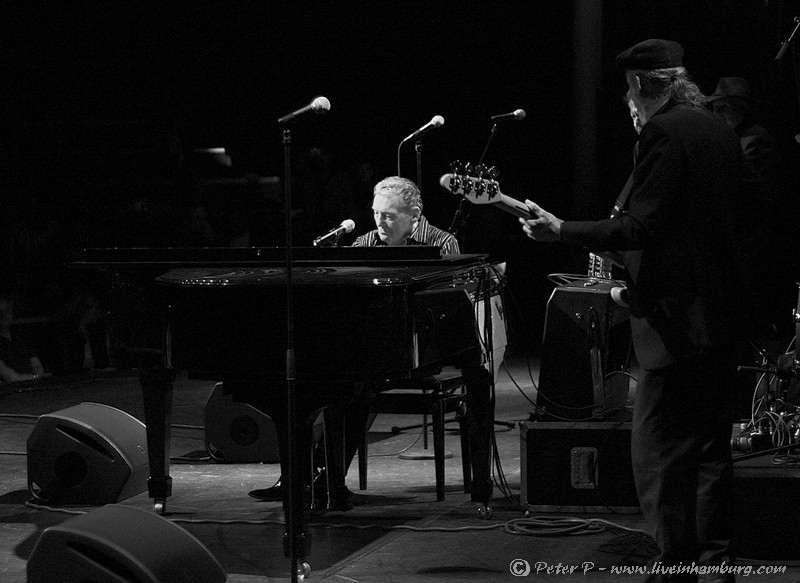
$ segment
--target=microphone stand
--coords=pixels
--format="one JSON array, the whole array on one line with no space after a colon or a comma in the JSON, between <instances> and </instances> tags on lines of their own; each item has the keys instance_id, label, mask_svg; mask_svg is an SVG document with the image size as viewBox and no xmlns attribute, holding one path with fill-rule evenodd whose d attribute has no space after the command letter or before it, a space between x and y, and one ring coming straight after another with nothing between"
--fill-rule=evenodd
<instances>
[{"instance_id":1,"label":"microphone stand","mask_svg":"<svg viewBox=\"0 0 800 583\"><path fill-rule=\"evenodd\" d=\"M420 191L422 191L422 170L421 145L422 143L420 138L415 142L416 162L416 174L417 186Z\"/></svg>"},{"instance_id":2,"label":"microphone stand","mask_svg":"<svg viewBox=\"0 0 800 583\"><path fill-rule=\"evenodd\" d=\"M401 150L402 146L405 142L405 140L404 140L399 143L397 150L396 160L397 164L397 177L401 176Z\"/></svg>"},{"instance_id":3,"label":"microphone stand","mask_svg":"<svg viewBox=\"0 0 800 583\"><path fill-rule=\"evenodd\" d=\"M781 60L785 54L794 37L798 31L800 27L800 16L796 16L794 19L795 26L790 34L782 44L775 58L776 61Z\"/></svg>"},{"instance_id":4,"label":"microphone stand","mask_svg":"<svg viewBox=\"0 0 800 583\"><path fill-rule=\"evenodd\" d=\"M495 123L492 128L489 138L479 161L478 164L479 165L483 164L483 162L494 137L497 133L498 125L499 124Z\"/></svg>"},{"instance_id":5,"label":"microphone stand","mask_svg":"<svg viewBox=\"0 0 800 583\"><path fill-rule=\"evenodd\" d=\"M294 345L294 321L292 271L293 262L292 249L292 219L291 148L292 139L290 129L283 127L284 163L285 232L285 261L286 277L285 281L286 305L286 328L287 340L285 376L286 380L287 418L287 450L289 471L286 477L286 490L288 497L285 507L285 515L286 530L284 536L284 554L290 557L290 570L292 583L298 582L298 563L305 555L305 534L303 530L303 518L302 495L298 497L294 487L301 482L295 453L297 449L296 426L296 396L295 392L296 372Z\"/></svg>"},{"instance_id":6,"label":"microphone stand","mask_svg":"<svg viewBox=\"0 0 800 583\"><path fill-rule=\"evenodd\" d=\"M464 196L459 202L459 206L450 225L449 232L458 238L459 229L463 228L469 216L471 204ZM497 132L498 128L498 124L496 122L491 129L490 135L476 168L482 165L493 139Z\"/></svg>"}]
</instances>

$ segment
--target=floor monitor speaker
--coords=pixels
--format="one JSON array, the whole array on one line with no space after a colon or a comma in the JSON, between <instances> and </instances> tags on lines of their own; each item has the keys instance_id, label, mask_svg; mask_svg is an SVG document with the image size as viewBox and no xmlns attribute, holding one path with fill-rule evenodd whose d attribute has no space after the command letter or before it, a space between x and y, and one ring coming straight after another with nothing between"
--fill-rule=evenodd
<instances>
[{"instance_id":1,"label":"floor monitor speaker","mask_svg":"<svg viewBox=\"0 0 800 583\"><path fill-rule=\"evenodd\" d=\"M280 459L277 434L272 419L263 412L248 404L235 401L230 394L226 394L222 383L217 383L206 403L205 410L205 434L206 448L209 454L218 461L236 463L260 462L267 463L278 463Z\"/></svg>"},{"instance_id":2,"label":"floor monitor speaker","mask_svg":"<svg viewBox=\"0 0 800 583\"><path fill-rule=\"evenodd\" d=\"M38 540L27 563L27 583L48 583L55 580L61 583L222 583L228 578L222 567L201 542L181 527L149 511L118 505L108 505L45 529Z\"/></svg>"},{"instance_id":3,"label":"floor monitor speaker","mask_svg":"<svg viewBox=\"0 0 800 583\"><path fill-rule=\"evenodd\" d=\"M35 499L49 504L109 504L128 498L146 490L149 471L145 425L133 416L113 407L97 403L84 402L79 405L41 416L34 427L27 441L28 488Z\"/></svg>"}]
</instances>

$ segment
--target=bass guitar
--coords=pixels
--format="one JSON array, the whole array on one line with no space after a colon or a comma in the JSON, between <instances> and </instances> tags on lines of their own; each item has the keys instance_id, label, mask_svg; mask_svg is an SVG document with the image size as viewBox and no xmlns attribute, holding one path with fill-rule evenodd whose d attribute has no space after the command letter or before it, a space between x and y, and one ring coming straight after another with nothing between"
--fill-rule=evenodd
<instances>
[{"instance_id":1,"label":"bass guitar","mask_svg":"<svg viewBox=\"0 0 800 583\"><path fill-rule=\"evenodd\" d=\"M463 166L457 161L451 165L453 173L441 175L439 182L441 186L452 193L462 197L474 204L481 205L491 205L515 216L525 219L533 218L528 208L524 203L501 192L500 185L496 178L497 172L494 167L486 169L479 165L475 169L475 176L469 174L471 167L470 163ZM589 278L612 280L612 265L623 267L621 255L610 253L590 253L587 274Z\"/></svg>"}]
</instances>

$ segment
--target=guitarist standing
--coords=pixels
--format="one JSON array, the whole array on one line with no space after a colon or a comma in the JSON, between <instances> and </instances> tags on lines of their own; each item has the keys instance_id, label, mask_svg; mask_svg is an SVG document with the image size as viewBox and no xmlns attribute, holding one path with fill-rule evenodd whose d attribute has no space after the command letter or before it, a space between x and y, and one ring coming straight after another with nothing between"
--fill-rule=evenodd
<instances>
[{"instance_id":1,"label":"guitarist standing","mask_svg":"<svg viewBox=\"0 0 800 583\"><path fill-rule=\"evenodd\" d=\"M651 573L647 581L697 581L698 575L691 565L724 566L732 561L728 520L732 483L730 440L733 419L730 392L736 367L732 357L741 335L737 322L744 318L735 301L742 296L735 288L740 273L731 207L741 186L743 167L741 150L734 133L707 110L704 97L683 66L683 48L673 41L650 38L617 55L616 62L625 72L634 124L641 127L638 154L623 211L612 218L596 221L563 221L530 201L525 201L533 218L520 220L528 237L538 241L559 241L597 251L621 251L628 287L622 299L630 308L633 343L641 369L632 425L632 462L637 492L648 530L659 544L661 572ZM713 581L734 581L732 573L717 573Z\"/></svg>"}]
</instances>

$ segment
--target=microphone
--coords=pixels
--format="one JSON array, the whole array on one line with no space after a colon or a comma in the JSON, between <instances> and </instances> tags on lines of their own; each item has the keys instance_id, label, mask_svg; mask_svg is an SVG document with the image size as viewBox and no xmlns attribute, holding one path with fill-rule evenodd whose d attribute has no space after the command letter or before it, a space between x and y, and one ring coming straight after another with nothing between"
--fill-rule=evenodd
<instances>
[{"instance_id":1,"label":"microphone","mask_svg":"<svg viewBox=\"0 0 800 583\"><path fill-rule=\"evenodd\" d=\"M309 104L301 108L278 119L278 124L284 124L309 111L313 111L316 113L323 113L330 110L330 102L325 96L318 96Z\"/></svg>"},{"instance_id":2,"label":"microphone","mask_svg":"<svg viewBox=\"0 0 800 583\"><path fill-rule=\"evenodd\" d=\"M426 124L405 138L403 142L410 140L408 139L416 138L420 137L432 129L440 127L444 124L444 118L440 115L436 115Z\"/></svg>"},{"instance_id":3,"label":"microphone","mask_svg":"<svg viewBox=\"0 0 800 583\"><path fill-rule=\"evenodd\" d=\"M523 120L526 116L526 112L522 109L517 109L510 113L503 114L492 116L491 118L494 122L498 123L506 121L519 120Z\"/></svg>"},{"instance_id":4,"label":"microphone","mask_svg":"<svg viewBox=\"0 0 800 583\"><path fill-rule=\"evenodd\" d=\"M323 246L335 244L342 235L353 231L355 227L355 222L350 219L346 219L336 228L313 241L313 246Z\"/></svg>"}]
</instances>

